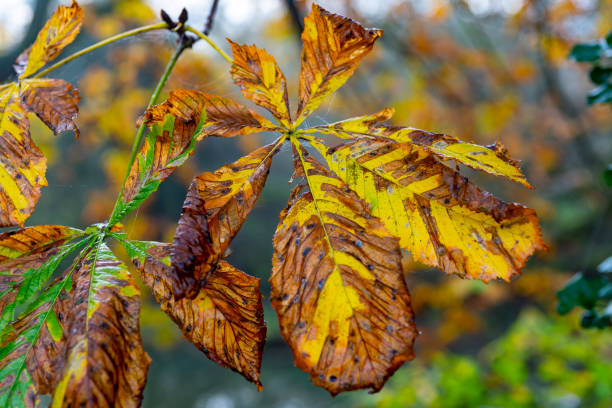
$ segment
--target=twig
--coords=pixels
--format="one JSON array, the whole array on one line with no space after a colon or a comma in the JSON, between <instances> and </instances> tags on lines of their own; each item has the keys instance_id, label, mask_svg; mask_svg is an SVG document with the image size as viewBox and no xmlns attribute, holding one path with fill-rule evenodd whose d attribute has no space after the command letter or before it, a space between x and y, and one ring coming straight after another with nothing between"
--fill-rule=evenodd
<instances>
[{"instance_id":1,"label":"twig","mask_svg":"<svg viewBox=\"0 0 612 408\"><path fill-rule=\"evenodd\" d=\"M219 1L217 0L213 0L213 2L207 18L207 20L203 31L204 35L209 35L211 30L212 30L214 19Z\"/></svg>"},{"instance_id":2,"label":"twig","mask_svg":"<svg viewBox=\"0 0 612 408\"><path fill-rule=\"evenodd\" d=\"M602 160L593 146L589 136L589 129L582 116L581 110L567 94L559 77L559 73L550 63L544 51L544 46L543 41L550 34L549 19L547 4L540 0L535 2L535 6L538 19L535 27L538 37L536 58L548 93L561 113L575 121L576 129L573 143L580 158L585 164L593 164L597 167L603 168L605 164Z\"/></svg>"},{"instance_id":3,"label":"twig","mask_svg":"<svg viewBox=\"0 0 612 408\"><path fill-rule=\"evenodd\" d=\"M120 204L122 202L126 184L144 135L146 124L143 122L138 129L136 136L133 143L131 152L124 181L121 187L120 192L112 212L109 218L107 229L109 231L116 222L118 222L120 217L118 216ZM168 63L165 70L156 87L147 106L147 109L154 105L157 101L162 90L168 78L178 59L182 53L187 47L183 41L181 40L174 54Z\"/></svg>"},{"instance_id":4,"label":"twig","mask_svg":"<svg viewBox=\"0 0 612 408\"><path fill-rule=\"evenodd\" d=\"M303 18L294 1L295 0L285 0L285 3L291 16L293 23L297 30L298 40L301 44L301 34L304 28L303 23Z\"/></svg>"},{"instance_id":5,"label":"twig","mask_svg":"<svg viewBox=\"0 0 612 408\"><path fill-rule=\"evenodd\" d=\"M216 44L207 36L189 25L185 25L184 30L192 33L198 36L199 38L204 40L214 49L228 62L231 64L233 63L232 59Z\"/></svg>"},{"instance_id":6,"label":"twig","mask_svg":"<svg viewBox=\"0 0 612 408\"><path fill-rule=\"evenodd\" d=\"M159 23L141 27L115 35L81 50L65 58L34 75L33 78L39 78L81 56L116 41L127 38L127 37L154 30L165 29L169 27L166 23Z\"/></svg>"}]
</instances>

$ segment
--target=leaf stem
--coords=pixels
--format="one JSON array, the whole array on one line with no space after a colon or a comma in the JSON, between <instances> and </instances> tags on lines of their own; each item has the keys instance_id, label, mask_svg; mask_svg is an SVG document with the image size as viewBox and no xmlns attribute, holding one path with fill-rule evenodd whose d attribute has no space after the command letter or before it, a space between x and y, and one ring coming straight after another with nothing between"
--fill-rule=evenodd
<instances>
[{"instance_id":1,"label":"leaf stem","mask_svg":"<svg viewBox=\"0 0 612 408\"><path fill-rule=\"evenodd\" d=\"M146 123L142 123L138 129L136 136L134 140L126 172L118 198L116 201L107 226L107 230L113 227L113 221L119 208L128 178L143 138L146 127ZM181 41L174 54L168 63L153 93L147 106L147 109L154 105L157 101L166 82L171 72L183 51L187 48L184 42Z\"/></svg>"},{"instance_id":2,"label":"leaf stem","mask_svg":"<svg viewBox=\"0 0 612 408\"><path fill-rule=\"evenodd\" d=\"M231 58L215 43L206 35L189 25L185 25L184 29L198 36L199 38L204 40L224 58L228 63L232 64L233 62L232 58Z\"/></svg>"},{"instance_id":3,"label":"leaf stem","mask_svg":"<svg viewBox=\"0 0 612 408\"><path fill-rule=\"evenodd\" d=\"M83 49L61 60L35 75L33 78L39 78L81 56L102 47L106 45L125 38L142 33L155 30L163 29L167 29L168 25L165 23L158 23L152 25L144 26L131 30L115 35Z\"/></svg>"},{"instance_id":4,"label":"leaf stem","mask_svg":"<svg viewBox=\"0 0 612 408\"><path fill-rule=\"evenodd\" d=\"M116 201L107 226L109 232L114 223L118 221L117 212L119 211L127 180L143 139L146 126L143 122L138 129L136 136L134 140L124 180L118 197ZM192 45L187 41L185 36L181 36L181 40L173 56L169 62L156 87L147 106L147 109L154 105L157 101L162 90L171 72L183 51ZM199 38L204 40L214 49L227 61L231 64L233 61L222 49L207 36L189 25L185 25L184 30L196 34ZM149 26L149 29L165 28L169 26L165 23ZM131 32L127 32L123 34L125 35ZM79 56L75 55L68 58Z\"/></svg>"}]
</instances>

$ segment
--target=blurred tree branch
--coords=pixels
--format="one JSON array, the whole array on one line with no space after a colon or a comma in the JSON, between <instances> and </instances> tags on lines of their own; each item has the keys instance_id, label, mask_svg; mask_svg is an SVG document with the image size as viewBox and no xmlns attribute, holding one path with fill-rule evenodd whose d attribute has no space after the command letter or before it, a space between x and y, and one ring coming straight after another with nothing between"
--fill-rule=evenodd
<instances>
[{"instance_id":1,"label":"blurred tree branch","mask_svg":"<svg viewBox=\"0 0 612 408\"><path fill-rule=\"evenodd\" d=\"M595 150L589 137L588 125L586 125L582 116L582 111L567 94L559 78L559 73L553 66L548 59L544 49L544 41L548 38L553 35L550 27L547 2L539 0L534 3L535 10L537 14L537 20L535 26L538 37L536 52L536 57L546 90L561 112L569 118L573 119L576 127L575 137L574 138L576 150L584 163L594 165L603 168L604 163Z\"/></svg>"},{"instance_id":2,"label":"blurred tree branch","mask_svg":"<svg viewBox=\"0 0 612 408\"><path fill-rule=\"evenodd\" d=\"M213 0L210 11L209 12L205 26L203 30L204 35L209 35L211 30L212 30L214 19L217 9L219 1L220 0Z\"/></svg>"},{"instance_id":3,"label":"blurred tree branch","mask_svg":"<svg viewBox=\"0 0 612 408\"><path fill-rule=\"evenodd\" d=\"M301 34L303 30L303 17L294 0L284 0L292 21L297 32L298 41L301 45Z\"/></svg>"}]
</instances>

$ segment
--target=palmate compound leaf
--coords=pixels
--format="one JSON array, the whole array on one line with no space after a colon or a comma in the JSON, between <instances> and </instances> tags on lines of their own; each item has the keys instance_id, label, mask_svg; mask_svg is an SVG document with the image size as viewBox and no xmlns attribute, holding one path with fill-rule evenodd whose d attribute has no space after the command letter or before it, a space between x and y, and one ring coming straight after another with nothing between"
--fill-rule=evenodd
<instances>
[{"instance_id":1,"label":"palmate compound leaf","mask_svg":"<svg viewBox=\"0 0 612 408\"><path fill-rule=\"evenodd\" d=\"M235 268L225 261L219 261L216 267L198 293L193 299L185 297L177 301L173 294L172 283L169 279L173 272L170 263L171 245L162 243L129 241L119 237L119 241L123 244L140 273L144 283L149 286L162 309L179 326L185 337L214 362L238 372L262 389L259 375L266 330L261 299L260 280Z\"/></svg>"},{"instance_id":2,"label":"palmate compound leaf","mask_svg":"<svg viewBox=\"0 0 612 408\"><path fill-rule=\"evenodd\" d=\"M420 146L433 155L441 159L451 159L459 163L480 171L495 175L502 176L532 188L518 166L518 161L512 159L508 156L508 152L500 142L490 146L481 146L476 144L464 142L452 136L429 132L414 128L385 125L381 123L390 119L395 111L391 108L387 108L374 114L349 119L323 126L318 126L307 130L307 132L329 134L345 139L353 139L361 137L377 137L394 140L399 143L407 143Z\"/></svg>"},{"instance_id":3,"label":"palmate compound leaf","mask_svg":"<svg viewBox=\"0 0 612 408\"><path fill-rule=\"evenodd\" d=\"M307 184L294 188L288 206L281 214L281 219L274 238L273 274L270 279L272 303L277 312L283 337L291 345L296 365L310 374L313 382L324 387L332 394L359 388L372 388L375 392L382 387L389 376L405 361L413 358L413 343L417 334L409 296L401 270L401 257L397 238L392 237L377 218L370 215L366 204L339 179L311 157L299 144L294 153L294 169L297 177L305 177Z\"/></svg>"},{"instance_id":4,"label":"palmate compound leaf","mask_svg":"<svg viewBox=\"0 0 612 408\"><path fill-rule=\"evenodd\" d=\"M302 39L303 46L301 59L302 63L301 67L299 89L299 100L296 118L296 125L300 124L305 118L319 106L324 98L341 87L353 73L359 63L371 50L375 41L383 34L383 30L365 28L358 23L348 18L328 12L317 5L313 3L311 13L305 18Z\"/></svg>"},{"instance_id":5,"label":"palmate compound leaf","mask_svg":"<svg viewBox=\"0 0 612 408\"><path fill-rule=\"evenodd\" d=\"M43 122L56 134L66 130L74 129L78 137L79 131L74 119L78 112L79 95L77 90L65 81L54 79L28 79L48 61L56 57L66 45L70 43L78 33L83 17L83 12L74 1L71 7L60 6L40 32L34 44L20 55L15 65L15 69L19 76L19 82L0 86L0 227L22 225L31 214L40 196L41 187L47 185L45 177L46 167L46 160L42 153L30 138L28 121L26 110L36 113Z\"/></svg>"},{"instance_id":6,"label":"palmate compound leaf","mask_svg":"<svg viewBox=\"0 0 612 408\"><path fill-rule=\"evenodd\" d=\"M17 84L9 84L0 89L0 227L23 225L24 221L31 215L40 196L41 187L48 184L45 177L46 167L46 158L30 138L29 123L27 116L19 97Z\"/></svg>"},{"instance_id":7,"label":"palmate compound leaf","mask_svg":"<svg viewBox=\"0 0 612 408\"><path fill-rule=\"evenodd\" d=\"M49 285L45 285L61 261L72 252L88 243L87 239L77 240L83 236L82 231L62 226L37 226L0 234L0 306L2 315L0 333L0 406L34 406L38 400L38 394L50 392L50 384L55 372L55 358L63 346L64 334L59 320L52 308L56 310L55 300L66 282L66 278L59 278ZM16 321L15 316L17 309L23 310Z\"/></svg>"},{"instance_id":8,"label":"palmate compound leaf","mask_svg":"<svg viewBox=\"0 0 612 408\"><path fill-rule=\"evenodd\" d=\"M36 406L39 394L53 393L52 406L85 406L90 407L139 406L150 360L142 348L138 323L139 299L138 290L124 266L112 254L107 246L92 237L79 242L80 246L88 244L72 265L45 289L38 293L14 322L4 328L0 334L0 406ZM34 248L44 255L44 246ZM30 231L29 238L35 235Z\"/></svg>"},{"instance_id":9,"label":"palmate compound leaf","mask_svg":"<svg viewBox=\"0 0 612 408\"><path fill-rule=\"evenodd\" d=\"M331 169L371 206L373 214L380 218L389 232L400 238L401 247L419 261L463 277L480 279L486 282L498 278L509 280L520 273L520 269L534 251L545 248L535 212L519 204L506 203L479 189L457 172L441 163L426 148L410 143L398 143L393 140L362 138L330 149L317 142L311 142L324 156Z\"/></svg>"},{"instance_id":10,"label":"palmate compound leaf","mask_svg":"<svg viewBox=\"0 0 612 408\"><path fill-rule=\"evenodd\" d=\"M175 274L172 278L174 296L180 298L185 295L192 297L198 292L201 281L205 281L209 273L215 270L217 263L224 255L230 243L241 227L255 204L267 179L273 157L279 150L285 138L281 137L276 142L260 148L230 164L222 167L213 173L205 172L195 178L189 188L178 224L172 248L172 264Z\"/></svg>"},{"instance_id":11,"label":"palmate compound leaf","mask_svg":"<svg viewBox=\"0 0 612 408\"><path fill-rule=\"evenodd\" d=\"M80 31L84 15L83 11L74 0L70 7L60 6L46 23L39 33L33 45L22 53L17 59L14 68L21 79L30 76L43 67L45 63L57 57L64 47L71 43Z\"/></svg>"}]
</instances>

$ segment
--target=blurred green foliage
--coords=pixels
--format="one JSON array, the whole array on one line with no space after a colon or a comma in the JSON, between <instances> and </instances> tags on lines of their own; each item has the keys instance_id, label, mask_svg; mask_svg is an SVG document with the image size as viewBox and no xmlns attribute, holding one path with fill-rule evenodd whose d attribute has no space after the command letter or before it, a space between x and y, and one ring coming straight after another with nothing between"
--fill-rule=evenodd
<instances>
[{"instance_id":1,"label":"blurred green foliage","mask_svg":"<svg viewBox=\"0 0 612 408\"><path fill-rule=\"evenodd\" d=\"M506 334L484 347L477 357L448 353L436 353L428 364L418 360L398 372L369 406L381 408L420 407L560 407L609 407L612 400L612 333L584 331L575 326L569 325L565 319L547 315L536 309L525 309Z\"/></svg>"},{"instance_id":2,"label":"blurred green foliage","mask_svg":"<svg viewBox=\"0 0 612 408\"><path fill-rule=\"evenodd\" d=\"M559 303L557 309L560 314L566 314L575 307L581 307L587 310L582 316L581 325L586 328L592 327L603 328L612 325L612 283L605 274L601 273L586 275L582 273L578 273L570 280L562 290L558 292Z\"/></svg>"},{"instance_id":3,"label":"blurred green foliage","mask_svg":"<svg viewBox=\"0 0 612 408\"><path fill-rule=\"evenodd\" d=\"M612 325L612 280L609 279L612 272L612 257L609 257L597 267L597 271L586 273L577 273L558 294L559 302L557 309L560 314L566 314L575 307L581 307L585 309L581 321L582 326L586 328L604 328ZM587 100L588 105L599 103L612 103L612 30L607 36L595 43L575 44L570 53L570 58L580 62L589 62L592 66L589 75L592 82L599 86L588 93ZM605 184L612 187L612 162L603 173L603 177Z\"/></svg>"},{"instance_id":4,"label":"blurred green foliage","mask_svg":"<svg viewBox=\"0 0 612 408\"><path fill-rule=\"evenodd\" d=\"M587 101L589 105L597 103L605 103L612 102L612 31L610 31L606 37L594 43L589 43L577 44L571 49L570 57L579 62L587 62L592 64L589 76L592 82L598 86L590 92L587 97Z\"/></svg>"}]
</instances>

